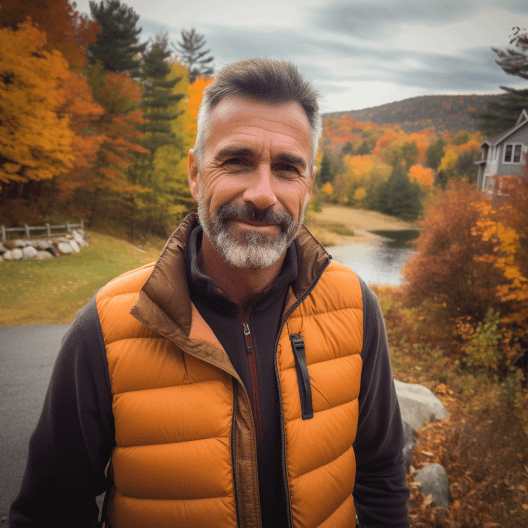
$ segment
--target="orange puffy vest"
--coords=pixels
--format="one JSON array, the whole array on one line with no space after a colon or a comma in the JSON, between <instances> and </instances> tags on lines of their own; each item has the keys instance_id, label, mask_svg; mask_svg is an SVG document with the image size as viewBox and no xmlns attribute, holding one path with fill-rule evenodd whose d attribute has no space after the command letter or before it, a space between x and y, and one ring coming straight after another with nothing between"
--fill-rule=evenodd
<instances>
[{"instance_id":1,"label":"orange puffy vest","mask_svg":"<svg viewBox=\"0 0 528 528\"><path fill-rule=\"evenodd\" d=\"M111 527L256 528L261 527L255 432L248 394L218 340L189 299L183 255L186 239L197 218L190 214L171 237L157 262L111 280L97 295L97 306L105 341L113 400L116 440L109 471L114 483L108 497L107 522ZM363 310L359 279L347 267L332 261L330 265L325 251L304 228L295 241L299 258L299 275L287 297L285 316L276 351L283 432L283 466L292 527L355 527L355 508L352 494L355 480L355 460L352 446L357 428L363 330ZM299 353L291 336L300 336L307 369L299 372ZM314 417L303 416L302 398L308 394Z\"/></svg>"}]
</instances>

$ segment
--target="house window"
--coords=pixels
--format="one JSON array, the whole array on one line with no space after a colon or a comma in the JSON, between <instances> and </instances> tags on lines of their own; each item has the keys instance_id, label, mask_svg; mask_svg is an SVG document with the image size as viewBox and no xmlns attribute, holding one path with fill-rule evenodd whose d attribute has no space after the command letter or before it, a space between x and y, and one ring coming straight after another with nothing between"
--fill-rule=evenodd
<instances>
[{"instance_id":1,"label":"house window","mask_svg":"<svg viewBox=\"0 0 528 528\"><path fill-rule=\"evenodd\" d=\"M523 144L517 143L509 143L504 145L504 150L503 163L515 163L520 164L522 161L522 150Z\"/></svg>"}]
</instances>

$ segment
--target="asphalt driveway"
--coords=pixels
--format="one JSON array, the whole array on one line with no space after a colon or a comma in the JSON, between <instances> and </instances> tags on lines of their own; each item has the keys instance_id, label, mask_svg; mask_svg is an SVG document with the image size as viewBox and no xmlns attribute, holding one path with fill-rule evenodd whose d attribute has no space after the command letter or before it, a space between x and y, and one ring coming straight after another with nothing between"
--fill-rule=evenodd
<instances>
[{"instance_id":1,"label":"asphalt driveway","mask_svg":"<svg viewBox=\"0 0 528 528\"><path fill-rule=\"evenodd\" d=\"M62 339L68 328L68 324L51 326L0 327L0 502L0 524L7 525L8 511L11 503L18 493L25 468L29 438L38 420L53 367Z\"/></svg>"}]
</instances>

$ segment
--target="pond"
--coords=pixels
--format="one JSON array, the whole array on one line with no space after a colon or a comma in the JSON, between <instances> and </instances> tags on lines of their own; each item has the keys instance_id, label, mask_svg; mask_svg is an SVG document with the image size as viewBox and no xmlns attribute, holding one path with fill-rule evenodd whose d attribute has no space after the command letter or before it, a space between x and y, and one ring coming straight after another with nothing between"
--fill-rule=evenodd
<instances>
[{"instance_id":1,"label":"pond","mask_svg":"<svg viewBox=\"0 0 528 528\"><path fill-rule=\"evenodd\" d=\"M401 281L401 270L403 266L415 251L409 242L418 236L419 230L408 230L404 231L371 231L374 233L389 238L385 244L353 244L346 246L337 246L329 247L328 251L334 259L352 269L368 284L378 284L399 285Z\"/></svg>"}]
</instances>

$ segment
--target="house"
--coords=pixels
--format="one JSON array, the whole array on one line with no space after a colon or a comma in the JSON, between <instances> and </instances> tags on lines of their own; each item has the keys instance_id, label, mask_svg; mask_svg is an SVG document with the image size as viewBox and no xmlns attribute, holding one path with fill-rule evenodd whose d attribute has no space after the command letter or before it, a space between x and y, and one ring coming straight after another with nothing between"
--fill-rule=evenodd
<instances>
[{"instance_id":1,"label":"house","mask_svg":"<svg viewBox=\"0 0 528 528\"><path fill-rule=\"evenodd\" d=\"M491 194L494 190L500 193L501 184L500 183L501 177L522 177L527 175L523 170L525 163L525 155L528 151L528 113L523 109L514 127L494 138L484 140L480 146L482 150L482 158L474 163L478 164L477 188Z\"/></svg>"}]
</instances>

